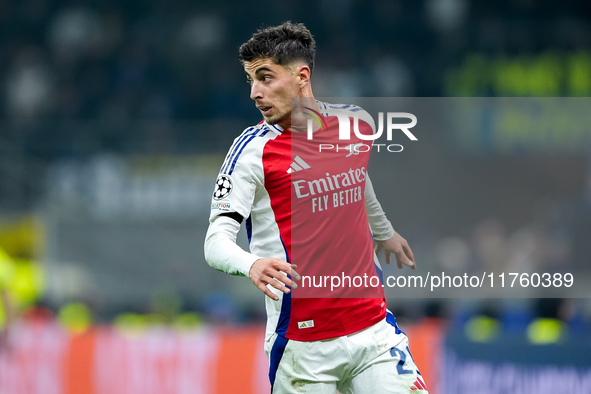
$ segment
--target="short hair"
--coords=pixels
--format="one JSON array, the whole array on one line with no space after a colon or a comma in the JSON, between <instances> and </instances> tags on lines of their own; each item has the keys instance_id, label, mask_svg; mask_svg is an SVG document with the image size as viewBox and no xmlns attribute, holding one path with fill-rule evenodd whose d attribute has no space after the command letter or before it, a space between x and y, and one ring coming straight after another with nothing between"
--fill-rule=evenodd
<instances>
[{"instance_id":1,"label":"short hair","mask_svg":"<svg viewBox=\"0 0 591 394\"><path fill-rule=\"evenodd\" d=\"M259 58L270 58L277 64L282 65L287 65L297 60L304 61L313 71L315 59L315 41L310 31L301 23L293 24L289 21L277 26L258 29L249 40L240 46L239 51L239 58L242 63L252 61Z\"/></svg>"}]
</instances>

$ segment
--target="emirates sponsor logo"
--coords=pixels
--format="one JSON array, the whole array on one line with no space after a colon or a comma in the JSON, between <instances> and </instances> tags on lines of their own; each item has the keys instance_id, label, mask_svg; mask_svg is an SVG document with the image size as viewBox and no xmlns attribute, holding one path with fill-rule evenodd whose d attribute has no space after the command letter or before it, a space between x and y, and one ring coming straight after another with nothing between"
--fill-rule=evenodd
<instances>
[{"instance_id":1,"label":"emirates sponsor logo","mask_svg":"<svg viewBox=\"0 0 591 394\"><path fill-rule=\"evenodd\" d=\"M326 173L325 177L309 181L305 180L292 181L297 198L303 198L320 194L326 193L340 189L355 186L362 183L365 179L367 175L367 169L364 167L354 169L350 168L349 171L338 174L334 174Z\"/></svg>"}]
</instances>

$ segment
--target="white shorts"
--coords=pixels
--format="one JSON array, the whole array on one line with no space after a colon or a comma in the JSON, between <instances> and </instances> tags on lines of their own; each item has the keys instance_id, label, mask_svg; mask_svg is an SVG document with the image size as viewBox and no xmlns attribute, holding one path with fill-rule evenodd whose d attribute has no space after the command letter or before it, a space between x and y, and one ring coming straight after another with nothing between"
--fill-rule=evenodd
<instances>
[{"instance_id":1,"label":"white shorts","mask_svg":"<svg viewBox=\"0 0 591 394\"><path fill-rule=\"evenodd\" d=\"M358 332L345 336L324 340L306 342L291 340L275 334L265 343L265 350L270 360L269 376L273 394L307 393L322 394L335 394L337 391L342 394L363 394L367 393L394 394L428 394L424 381L410 354L407 336L398 329L393 315L388 312L388 317L376 324Z\"/></svg>"}]
</instances>

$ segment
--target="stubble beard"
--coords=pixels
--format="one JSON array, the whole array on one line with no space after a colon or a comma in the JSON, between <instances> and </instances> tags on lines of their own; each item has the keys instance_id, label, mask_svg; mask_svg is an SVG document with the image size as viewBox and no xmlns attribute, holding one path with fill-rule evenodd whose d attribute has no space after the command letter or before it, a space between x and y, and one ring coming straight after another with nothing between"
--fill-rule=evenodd
<instances>
[{"instance_id":1,"label":"stubble beard","mask_svg":"<svg viewBox=\"0 0 591 394\"><path fill-rule=\"evenodd\" d=\"M278 124L287 119L291 116L291 112L288 112L284 114L279 114L276 116L272 116L271 118L267 119L266 120L267 123L271 125L275 125Z\"/></svg>"}]
</instances>

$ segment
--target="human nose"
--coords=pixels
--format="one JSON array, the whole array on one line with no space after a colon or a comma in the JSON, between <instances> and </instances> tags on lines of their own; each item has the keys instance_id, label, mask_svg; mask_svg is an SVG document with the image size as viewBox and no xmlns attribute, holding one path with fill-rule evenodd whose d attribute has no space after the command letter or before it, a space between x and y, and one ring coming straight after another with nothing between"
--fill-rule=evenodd
<instances>
[{"instance_id":1,"label":"human nose","mask_svg":"<svg viewBox=\"0 0 591 394\"><path fill-rule=\"evenodd\" d=\"M253 81L252 85L251 86L251 91L250 98L254 100L261 99L263 98L262 92L260 88L260 85L256 82L258 81Z\"/></svg>"}]
</instances>

